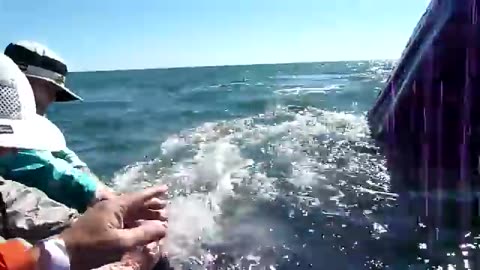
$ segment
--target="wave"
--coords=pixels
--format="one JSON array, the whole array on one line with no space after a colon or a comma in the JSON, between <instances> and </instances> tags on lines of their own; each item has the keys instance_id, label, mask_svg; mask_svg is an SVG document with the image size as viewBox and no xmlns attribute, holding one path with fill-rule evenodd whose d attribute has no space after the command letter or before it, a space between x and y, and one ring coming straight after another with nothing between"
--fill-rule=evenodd
<instances>
[{"instance_id":1,"label":"wave","mask_svg":"<svg viewBox=\"0 0 480 270\"><path fill-rule=\"evenodd\" d=\"M345 197L341 181L335 176L346 171L358 173L369 167L364 162L372 157L368 154L357 154L355 147L362 148L368 138L368 129L364 116L326 111L310 108L294 112L285 108L280 107L271 112L241 119L208 123L170 136L161 146L162 155L153 161L135 164L117 173L113 181L118 191L140 189L152 184L161 182L169 184L172 198L169 207L170 219L168 247L173 265L201 268L228 258L229 264L253 264L263 267L275 267L279 254L303 248L294 240L288 238L296 234L288 223L293 219L307 216L315 209L321 210L324 215L342 213ZM371 187L354 191L374 196L387 196L387 187L374 182ZM385 183L387 176L377 165L378 179ZM305 233L311 234L320 228L314 226L305 228ZM267 246L279 249L272 254L266 251ZM369 163L372 167L380 162L375 159ZM283 209L279 215L272 215L279 209Z\"/></svg>"}]
</instances>

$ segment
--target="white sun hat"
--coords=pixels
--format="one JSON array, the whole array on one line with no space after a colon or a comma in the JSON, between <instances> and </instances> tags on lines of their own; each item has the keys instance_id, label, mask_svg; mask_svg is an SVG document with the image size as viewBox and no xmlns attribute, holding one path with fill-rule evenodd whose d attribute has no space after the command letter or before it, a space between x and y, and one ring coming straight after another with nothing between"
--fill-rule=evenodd
<instances>
[{"instance_id":1,"label":"white sun hat","mask_svg":"<svg viewBox=\"0 0 480 270\"><path fill-rule=\"evenodd\" d=\"M36 114L36 106L32 89L26 77L12 60L3 54L0 54L0 147L5 147L25 149L56 151L65 149L66 145L65 139L61 131L54 124L44 117Z\"/></svg>"},{"instance_id":2,"label":"white sun hat","mask_svg":"<svg viewBox=\"0 0 480 270\"><path fill-rule=\"evenodd\" d=\"M77 100L81 100L83 99L65 86L66 77L68 70L64 60L51 50L38 42L25 40L14 43L10 43L6 48L4 53L9 57L17 64L27 77L39 79L48 82L53 89L56 89L56 102L64 102Z\"/></svg>"}]
</instances>

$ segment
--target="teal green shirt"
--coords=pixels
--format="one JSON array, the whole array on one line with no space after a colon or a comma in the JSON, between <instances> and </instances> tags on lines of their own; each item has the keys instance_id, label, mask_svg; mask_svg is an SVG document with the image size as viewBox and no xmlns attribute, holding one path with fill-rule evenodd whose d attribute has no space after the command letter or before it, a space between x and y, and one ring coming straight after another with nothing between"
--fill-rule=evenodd
<instances>
[{"instance_id":1,"label":"teal green shirt","mask_svg":"<svg viewBox=\"0 0 480 270\"><path fill-rule=\"evenodd\" d=\"M76 168L64 159L58 158L48 151L26 150L19 150L17 153L0 156L0 175L7 179L19 182L27 186L36 188L44 192L50 198L64 204L69 207L74 208L81 212L85 211L87 207L95 197L97 186L95 179L88 174Z\"/></svg>"}]
</instances>

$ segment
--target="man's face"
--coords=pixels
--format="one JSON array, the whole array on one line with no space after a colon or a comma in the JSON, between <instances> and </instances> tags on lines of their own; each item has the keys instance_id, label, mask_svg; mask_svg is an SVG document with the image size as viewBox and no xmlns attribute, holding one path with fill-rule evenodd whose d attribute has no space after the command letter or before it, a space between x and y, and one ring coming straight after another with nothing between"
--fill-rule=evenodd
<instances>
[{"instance_id":1,"label":"man's face","mask_svg":"<svg viewBox=\"0 0 480 270\"><path fill-rule=\"evenodd\" d=\"M36 78L30 78L29 76L29 81L32 87L35 99L36 104L37 114L42 115L46 113L48 106L56 100L56 91L49 82Z\"/></svg>"}]
</instances>

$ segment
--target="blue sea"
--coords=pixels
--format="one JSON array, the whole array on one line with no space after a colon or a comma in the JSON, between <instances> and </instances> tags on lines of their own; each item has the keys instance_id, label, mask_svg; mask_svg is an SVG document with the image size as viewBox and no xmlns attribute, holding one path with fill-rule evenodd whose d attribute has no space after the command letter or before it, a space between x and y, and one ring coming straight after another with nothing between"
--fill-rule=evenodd
<instances>
[{"instance_id":1,"label":"blue sea","mask_svg":"<svg viewBox=\"0 0 480 270\"><path fill-rule=\"evenodd\" d=\"M467 253L479 247L472 242L440 244L433 242L430 234L418 232L393 233L392 224L403 217L394 192L390 187L390 175L385 160L370 137L365 115L374 102L394 65L392 61L365 61L189 68L73 73L68 77L68 86L85 98L83 102L56 104L47 115L64 131L70 147L107 183L119 191L132 191L163 182L170 186L171 203L169 207L170 221L167 245L171 265L179 269L469 269L476 262L463 258L471 255Z\"/></svg>"}]
</instances>

